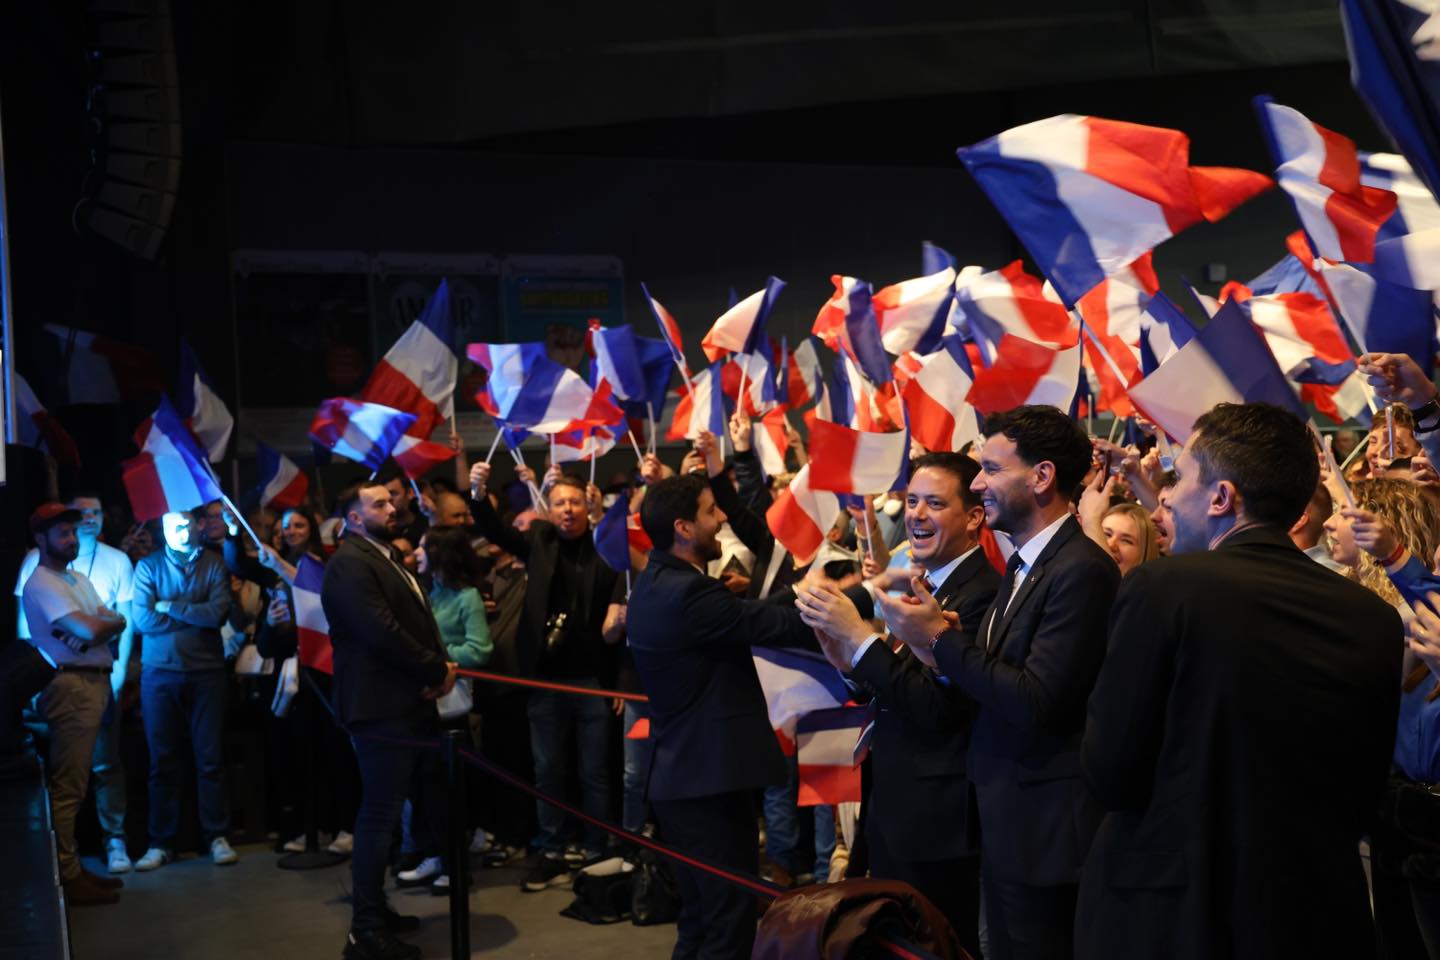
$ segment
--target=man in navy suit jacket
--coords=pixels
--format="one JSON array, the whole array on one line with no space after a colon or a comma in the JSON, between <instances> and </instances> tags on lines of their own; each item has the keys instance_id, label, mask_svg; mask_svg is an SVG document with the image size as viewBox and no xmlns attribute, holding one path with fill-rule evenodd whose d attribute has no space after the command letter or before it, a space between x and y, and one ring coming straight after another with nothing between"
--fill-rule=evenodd
<instances>
[{"instance_id":1,"label":"man in navy suit jacket","mask_svg":"<svg viewBox=\"0 0 1440 960\"><path fill-rule=\"evenodd\" d=\"M759 857L753 802L753 791L786 780L786 770L751 657L751 645L786 645L815 649L814 636L791 605L741 599L704 571L708 562L721 556L716 534L726 519L704 477L690 475L667 478L650 487L641 506L641 522L655 549L632 589L627 618L628 642L649 703L654 750L648 791L662 834L677 849L741 873L753 875ZM754 895L701 872L682 868L677 870L682 902L674 958L749 957L755 932Z\"/></svg>"},{"instance_id":2,"label":"man in navy suit jacket","mask_svg":"<svg viewBox=\"0 0 1440 960\"><path fill-rule=\"evenodd\" d=\"M1069 505L1091 462L1091 445L1081 428L1061 410L1046 406L1024 406L990 418L973 490L980 495L988 525L1007 534L1016 548L993 605L978 625L952 625L922 582L913 582L919 603L876 597L894 634L979 705L967 762L979 805L982 881L991 959L1071 957L1074 913L1082 866L1101 813L1081 778L1079 751L1088 700L1105 654L1108 615L1121 577L1112 557L1082 533Z\"/></svg>"}]
</instances>

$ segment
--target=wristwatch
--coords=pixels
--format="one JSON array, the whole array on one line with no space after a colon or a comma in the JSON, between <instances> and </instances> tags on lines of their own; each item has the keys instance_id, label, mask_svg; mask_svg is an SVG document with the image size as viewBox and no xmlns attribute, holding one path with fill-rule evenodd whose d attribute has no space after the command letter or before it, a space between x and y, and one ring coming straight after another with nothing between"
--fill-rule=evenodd
<instances>
[{"instance_id":1,"label":"wristwatch","mask_svg":"<svg viewBox=\"0 0 1440 960\"><path fill-rule=\"evenodd\" d=\"M1424 404L1411 410L1415 423L1414 433L1418 436L1431 433L1440 428L1440 394L1437 394Z\"/></svg>"}]
</instances>

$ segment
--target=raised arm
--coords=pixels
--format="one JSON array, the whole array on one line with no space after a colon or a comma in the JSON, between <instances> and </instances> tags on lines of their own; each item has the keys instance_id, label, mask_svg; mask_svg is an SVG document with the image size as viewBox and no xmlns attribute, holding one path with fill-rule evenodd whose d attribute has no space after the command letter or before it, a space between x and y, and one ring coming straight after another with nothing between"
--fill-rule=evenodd
<instances>
[{"instance_id":1,"label":"raised arm","mask_svg":"<svg viewBox=\"0 0 1440 960\"><path fill-rule=\"evenodd\" d=\"M501 521L487 495L490 465L481 461L473 465L470 472L470 509L472 517L479 532L489 540L523 561L529 560L530 540L526 535Z\"/></svg>"}]
</instances>

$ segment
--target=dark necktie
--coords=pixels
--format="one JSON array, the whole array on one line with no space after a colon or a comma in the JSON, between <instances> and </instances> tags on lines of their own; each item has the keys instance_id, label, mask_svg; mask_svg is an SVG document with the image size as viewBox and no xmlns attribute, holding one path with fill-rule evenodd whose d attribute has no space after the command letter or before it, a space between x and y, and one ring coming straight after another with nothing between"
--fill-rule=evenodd
<instances>
[{"instance_id":1,"label":"dark necktie","mask_svg":"<svg viewBox=\"0 0 1440 960\"><path fill-rule=\"evenodd\" d=\"M999 602L996 607L987 630L986 643L986 649L991 648L997 624L1004 616L1013 597L1018 573L1023 561L1018 550L1011 554L1007 562L1005 575L1000 592L997 598Z\"/></svg>"}]
</instances>

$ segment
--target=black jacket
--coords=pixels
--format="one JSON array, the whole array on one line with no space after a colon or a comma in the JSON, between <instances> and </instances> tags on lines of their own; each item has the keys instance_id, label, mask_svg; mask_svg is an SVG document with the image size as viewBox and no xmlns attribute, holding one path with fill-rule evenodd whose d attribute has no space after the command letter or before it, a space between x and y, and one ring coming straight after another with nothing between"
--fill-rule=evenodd
<instances>
[{"instance_id":1,"label":"black jacket","mask_svg":"<svg viewBox=\"0 0 1440 960\"><path fill-rule=\"evenodd\" d=\"M1107 813L1085 868L1076 928L1078 957L1374 957L1376 948L1358 844L1373 814L1389 768L1397 719L1403 638L1398 612L1369 591L1309 560L1278 529L1259 527L1237 532L1212 552L1188 554L1147 564L1129 575L1114 606L1106 661L1089 706L1082 756L1086 782Z\"/></svg>"},{"instance_id":2,"label":"black jacket","mask_svg":"<svg viewBox=\"0 0 1440 960\"><path fill-rule=\"evenodd\" d=\"M744 451L735 455L736 472L742 490L738 490L723 473L708 480L718 506L726 515L732 530L745 547L755 554L756 559L746 594L750 598L759 598L771 561L779 564L770 588L770 595L792 585L802 577L802 571L797 570L793 559L770 531L764 515L770 504L770 498L753 451ZM775 558L775 551L781 551L782 557ZM748 488L749 496L741 491Z\"/></svg>"},{"instance_id":3,"label":"black jacket","mask_svg":"<svg viewBox=\"0 0 1440 960\"><path fill-rule=\"evenodd\" d=\"M536 519L524 533L502 522L486 496L470 503L472 516L481 534L524 562L527 573L525 598L515 636L515 660L520 676L532 677L541 672L541 658L551 591L560 554L559 535L553 524ZM602 560L594 549L592 535L586 532L580 547L586 555L581 580L580 608L594 626L593 635L584 638L579 642L593 642L601 648L602 659L611 656L600 635L600 630L619 575ZM598 677L603 683L610 678Z\"/></svg>"},{"instance_id":4,"label":"black jacket","mask_svg":"<svg viewBox=\"0 0 1440 960\"><path fill-rule=\"evenodd\" d=\"M973 793L966 771L966 759L976 705L954 685L945 685L901 643L897 651L887 637L872 643L849 676L874 698L878 707L871 745L872 783L865 829L882 833L887 848L898 858L923 862L954 859L979 852L979 834ZM1001 578L978 548L941 583L935 596L945 610L958 612L962 629L972 635L995 596Z\"/></svg>"},{"instance_id":5,"label":"black jacket","mask_svg":"<svg viewBox=\"0 0 1440 960\"><path fill-rule=\"evenodd\" d=\"M346 535L326 566L320 599L330 627L334 670L333 703L341 723L405 718L434 707L420 695L425 688L440 686L445 679L447 657L427 598L413 590L398 566L365 538L354 534Z\"/></svg>"},{"instance_id":6,"label":"black jacket","mask_svg":"<svg viewBox=\"0 0 1440 960\"><path fill-rule=\"evenodd\" d=\"M655 800L674 800L757 788L785 782L787 773L752 660L751 645L817 648L812 630L803 624L793 605L741 599L716 580L667 552L655 550L632 587L627 618L628 641L643 688L649 697L653 751L648 795Z\"/></svg>"},{"instance_id":7,"label":"black jacket","mask_svg":"<svg viewBox=\"0 0 1440 960\"><path fill-rule=\"evenodd\" d=\"M1080 779L1079 751L1087 701L1104 656L1108 614L1121 576L1113 559L1082 532L1073 516L1057 529L1001 618L998 614L1007 601L1004 583L974 636L950 630L933 647L941 671L979 705L970 745L968 769L977 794L986 867L998 880L1042 886L1076 883L1100 814ZM984 645L992 620L996 620L989 653Z\"/></svg>"}]
</instances>

